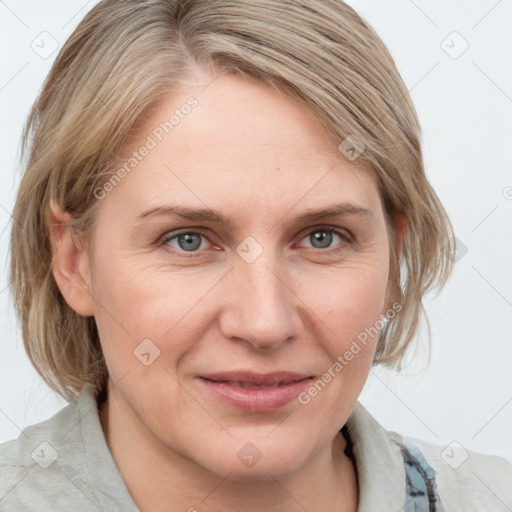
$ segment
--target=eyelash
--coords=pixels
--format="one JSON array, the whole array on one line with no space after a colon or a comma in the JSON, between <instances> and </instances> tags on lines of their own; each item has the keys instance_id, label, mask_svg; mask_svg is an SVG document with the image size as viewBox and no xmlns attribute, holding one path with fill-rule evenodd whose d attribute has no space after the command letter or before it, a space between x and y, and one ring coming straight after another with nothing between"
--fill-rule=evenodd
<instances>
[{"instance_id":1,"label":"eyelash","mask_svg":"<svg viewBox=\"0 0 512 512\"><path fill-rule=\"evenodd\" d=\"M207 233L200 228L193 228L195 229L183 230L177 233L171 232L167 232L157 241L158 246L163 246L166 250L170 250L180 257L190 258L191 257L197 257L204 251L191 251L189 252L173 248L166 249L166 244L182 235L189 234L198 234L208 238ZM345 231L333 226L323 226L319 227L316 227L307 233L301 240L316 232L335 233L347 244L352 244L353 242L352 236ZM341 247L320 249L308 247L309 250L317 254L322 253L334 254L344 249L344 244Z\"/></svg>"}]
</instances>

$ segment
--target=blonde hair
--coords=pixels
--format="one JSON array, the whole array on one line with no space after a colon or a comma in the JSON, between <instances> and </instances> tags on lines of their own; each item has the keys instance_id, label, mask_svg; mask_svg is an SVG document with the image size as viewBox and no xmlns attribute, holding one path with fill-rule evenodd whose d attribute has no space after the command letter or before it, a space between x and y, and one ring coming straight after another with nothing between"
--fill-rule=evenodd
<instances>
[{"instance_id":1,"label":"blonde hair","mask_svg":"<svg viewBox=\"0 0 512 512\"><path fill-rule=\"evenodd\" d=\"M98 391L105 388L108 375L94 318L80 316L66 304L52 276L49 207L52 201L71 214L73 227L84 235L93 223L97 200L94 193L107 179L121 148L140 120L168 94L181 89L199 70L232 73L269 85L307 104L327 132L341 143L351 136L365 147L356 161L375 174L392 235L394 219L403 214L409 219L400 256L392 250L391 263L399 290L395 299L401 306L392 320L384 326L373 362L401 370L402 359L424 313L422 298L431 287L444 285L452 269L453 235L449 219L425 175L420 142L421 130L415 109L391 55L373 29L351 7L338 0L149 0L105 0L96 5L77 27L60 52L28 117L22 139L22 155L28 155L13 214L11 242L11 283L26 352L45 382L69 402L76 401L85 382L93 383Z\"/></svg>"}]
</instances>

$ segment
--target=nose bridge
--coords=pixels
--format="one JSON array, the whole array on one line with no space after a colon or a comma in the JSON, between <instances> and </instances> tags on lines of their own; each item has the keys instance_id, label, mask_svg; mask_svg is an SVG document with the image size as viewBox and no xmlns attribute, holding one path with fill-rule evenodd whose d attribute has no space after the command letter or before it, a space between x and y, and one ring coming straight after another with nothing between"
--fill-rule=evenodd
<instances>
[{"instance_id":1,"label":"nose bridge","mask_svg":"<svg viewBox=\"0 0 512 512\"><path fill-rule=\"evenodd\" d=\"M275 251L261 246L260 253L255 257L257 247L249 240L249 250L245 253L241 253L234 259L234 267L231 272L229 308L223 312L223 332L226 337L244 339L249 342L255 347L261 349L275 347L292 336L296 335L296 313L293 308L293 295L288 287L283 271L284 267ZM243 242L238 248L237 252L244 248Z\"/></svg>"}]
</instances>

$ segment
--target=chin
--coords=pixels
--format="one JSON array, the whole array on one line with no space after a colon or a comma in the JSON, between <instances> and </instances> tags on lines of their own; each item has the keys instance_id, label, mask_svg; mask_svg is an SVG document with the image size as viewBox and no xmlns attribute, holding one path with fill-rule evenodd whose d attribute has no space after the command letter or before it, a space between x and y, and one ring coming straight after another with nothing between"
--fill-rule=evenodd
<instances>
[{"instance_id":1,"label":"chin","mask_svg":"<svg viewBox=\"0 0 512 512\"><path fill-rule=\"evenodd\" d=\"M218 449L212 449L207 459L200 460L200 465L209 471L224 477L228 475L230 480L241 481L259 481L285 478L300 470L303 465L307 462L308 454L304 444L298 443L296 447L290 445L282 440L277 440L273 443L267 439L253 442L247 441L235 442L230 446L224 446Z\"/></svg>"},{"instance_id":2,"label":"chin","mask_svg":"<svg viewBox=\"0 0 512 512\"><path fill-rule=\"evenodd\" d=\"M270 481L275 479L282 480L292 475L302 467L295 462L283 465L283 461L278 458L275 460L268 460L264 462L261 460L252 467L243 467L242 464L220 464L222 465L212 464L221 472L215 471L214 472L227 477L233 481L245 482Z\"/></svg>"}]
</instances>

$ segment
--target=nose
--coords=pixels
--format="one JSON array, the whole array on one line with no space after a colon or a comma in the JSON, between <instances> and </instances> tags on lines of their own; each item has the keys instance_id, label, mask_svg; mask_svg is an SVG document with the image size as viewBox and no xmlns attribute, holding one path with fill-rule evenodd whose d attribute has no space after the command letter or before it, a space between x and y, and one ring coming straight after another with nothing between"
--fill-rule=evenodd
<instances>
[{"instance_id":1,"label":"nose","mask_svg":"<svg viewBox=\"0 0 512 512\"><path fill-rule=\"evenodd\" d=\"M220 321L220 328L226 339L242 340L259 350L266 350L275 349L288 340L297 336L300 323L299 313L294 304L298 299L293 291L289 276L278 262L277 258L267 256L268 252L264 251L262 255L250 264L241 258L237 259L224 284L223 293L224 298Z\"/></svg>"}]
</instances>

